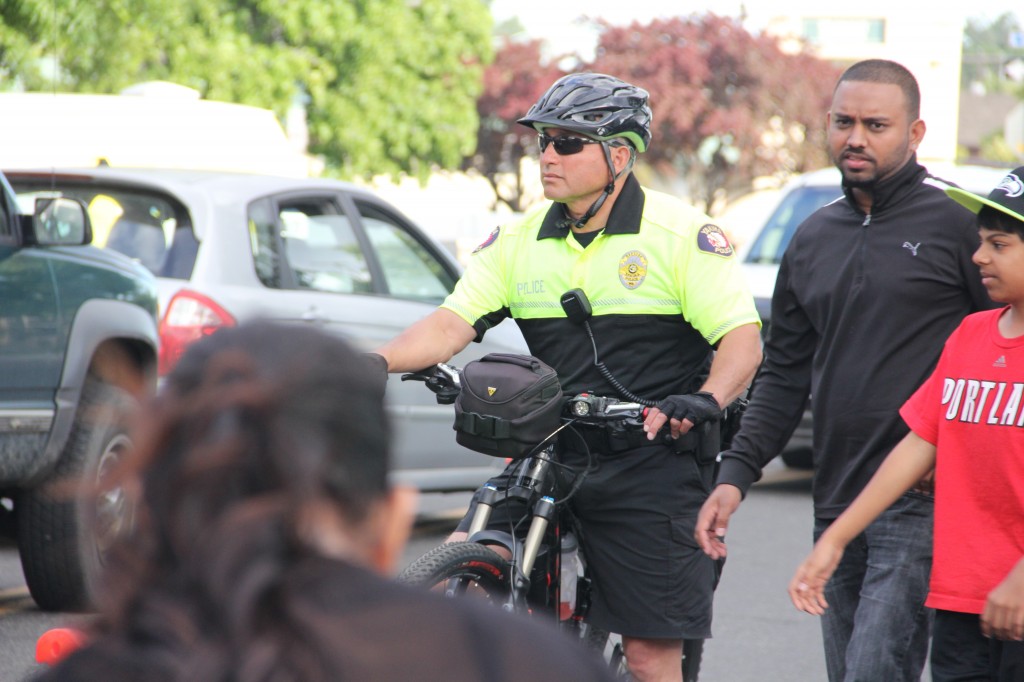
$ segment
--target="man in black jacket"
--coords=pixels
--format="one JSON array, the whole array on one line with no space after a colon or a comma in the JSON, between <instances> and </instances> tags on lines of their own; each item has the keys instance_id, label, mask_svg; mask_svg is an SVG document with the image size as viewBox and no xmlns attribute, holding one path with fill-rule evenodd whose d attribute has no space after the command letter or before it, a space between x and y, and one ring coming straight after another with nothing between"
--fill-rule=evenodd
<instances>
[{"instance_id":1,"label":"man in black jacket","mask_svg":"<svg viewBox=\"0 0 1024 682\"><path fill-rule=\"evenodd\" d=\"M801 225L783 257L772 302L772 326L750 404L732 448L723 454L716 488L702 508L697 525L697 541L712 558L725 556L724 538L729 519L765 464L781 451L796 426L809 396L813 395L815 540L860 492L891 448L908 432L897 410L932 370L947 336L966 314L992 306L970 257L979 242L974 216L950 200L915 158L926 129L919 117L919 90L913 75L898 63L867 59L852 66L840 77L827 118L829 152L842 174L845 198L823 207ZM923 607L930 572L932 499L927 481L895 504L850 545L825 594L830 607L822 622L827 667L830 681L919 680L927 651L931 614Z\"/></svg>"}]
</instances>

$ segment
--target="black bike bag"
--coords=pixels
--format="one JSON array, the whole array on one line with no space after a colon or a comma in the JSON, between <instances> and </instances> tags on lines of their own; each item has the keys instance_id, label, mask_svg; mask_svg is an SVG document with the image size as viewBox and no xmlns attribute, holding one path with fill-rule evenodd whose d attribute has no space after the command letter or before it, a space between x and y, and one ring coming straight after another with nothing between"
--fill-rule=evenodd
<instances>
[{"instance_id":1,"label":"black bike bag","mask_svg":"<svg viewBox=\"0 0 1024 682\"><path fill-rule=\"evenodd\" d=\"M461 378L461 390L454 403L456 440L462 446L487 455L517 459L527 456L531 450L559 427L563 402L562 391L556 372L549 366L532 356L515 354L492 353L464 365Z\"/></svg>"}]
</instances>

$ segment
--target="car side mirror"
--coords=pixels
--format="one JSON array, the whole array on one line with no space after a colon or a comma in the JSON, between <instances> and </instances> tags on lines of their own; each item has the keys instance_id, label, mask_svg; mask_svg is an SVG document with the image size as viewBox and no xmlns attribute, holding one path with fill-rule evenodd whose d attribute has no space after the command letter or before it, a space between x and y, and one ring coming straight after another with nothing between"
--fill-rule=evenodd
<instances>
[{"instance_id":1,"label":"car side mirror","mask_svg":"<svg viewBox=\"0 0 1024 682\"><path fill-rule=\"evenodd\" d=\"M81 200L65 197L36 197L33 216L22 216L23 237L26 244L34 244L44 246L65 246L89 244L92 240L92 230L86 206Z\"/></svg>"}]
</instances>

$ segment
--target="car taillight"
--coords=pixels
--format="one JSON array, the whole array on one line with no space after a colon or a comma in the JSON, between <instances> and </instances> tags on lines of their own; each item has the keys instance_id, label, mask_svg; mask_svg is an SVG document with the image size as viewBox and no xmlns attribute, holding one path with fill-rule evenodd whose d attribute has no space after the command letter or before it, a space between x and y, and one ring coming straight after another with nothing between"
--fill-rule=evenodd
<instances>
[{"instance_id":1,"label":"car taillight","mask_svg":"<svg viewBox=\"0 0 1024 682\"><path fill-rule=\"evenodd\" d=\"M159 375L164 376L171 370L190 343L225 326L234 326L237 320L208 297L194 291L182 289L171 298L159 326L160 343L159 362Z\"/></svg>"}]
</instances>

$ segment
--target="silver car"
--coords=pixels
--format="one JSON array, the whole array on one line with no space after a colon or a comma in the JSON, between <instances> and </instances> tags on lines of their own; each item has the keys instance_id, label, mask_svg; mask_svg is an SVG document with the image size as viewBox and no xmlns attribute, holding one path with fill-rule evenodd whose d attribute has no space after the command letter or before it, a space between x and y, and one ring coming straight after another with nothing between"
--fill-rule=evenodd
<instances>
[{"instance_id":1,"label":"silver car","mask_svg":"<svg viewBox=\"0 0 1024 682\"><path fill-rule=\"evenodd\" d=\"M96 244L133 257L157 276L160 310L160 373L166 373L190 342L221 327L260 317L288 323L321 326L344 335L362 349L376 347L434 309L452 289L461 271L456 260L394 207L367 190L334 180L285 178L229 173L100 168L49 171L4 170L19 197L27 206L35 196L56 192L83 200L89 208ZM504 461L469 451L454 443L452 406L437 406L432 395L420 382L402 382L392 375L386 392L397 430L395 479L429 491L472 490L503 467ZM460 365L489 352L526 352L525 342L514 324L506 322L489 331L481 344L474 343L452 361Z\"/></svg>"}]
</instances>

